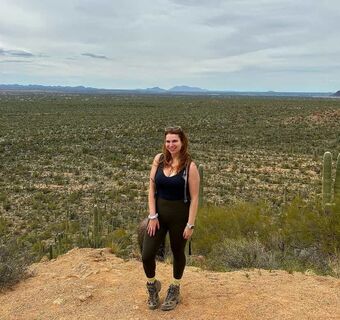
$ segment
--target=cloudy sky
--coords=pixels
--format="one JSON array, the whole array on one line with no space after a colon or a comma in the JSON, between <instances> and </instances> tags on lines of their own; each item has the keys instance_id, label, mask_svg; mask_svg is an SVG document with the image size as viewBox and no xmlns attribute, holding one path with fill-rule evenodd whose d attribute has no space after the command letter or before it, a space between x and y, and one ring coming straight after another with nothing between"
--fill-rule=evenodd
<instances>
[{"instance_id":1,"label":"cloudy sky","mask_svg":"<svg viewBox=\"0 0 340 320\"><path fill-rule=\"evenodd\" d=\"M340 4L338 0L196 0L53 0L0 0L0 84L11 84L80 85L104 88L142 88L159 86L167 89L176 85L186 85L218 90L263 91L301 91L332 92L340 89Z\"/></svg>"}]
</instances>

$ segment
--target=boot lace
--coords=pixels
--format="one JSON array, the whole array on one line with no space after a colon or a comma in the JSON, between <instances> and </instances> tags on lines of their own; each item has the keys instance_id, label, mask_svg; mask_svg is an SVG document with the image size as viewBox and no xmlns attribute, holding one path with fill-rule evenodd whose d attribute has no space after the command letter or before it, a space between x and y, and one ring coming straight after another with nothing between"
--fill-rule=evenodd
<instances>
[{"instance_id":1,"label":"boot lace","mask_svg":"<svg viewBox=\"0 0 340 320\"><path fill-rule=\"evenodd\" d=\"M178 295L179 291L179 287L175 285L170 285L169 289L168 290L167 295L165 300L167 301L171 301L176 299Z\"/></svg>"},{"instance_id":2,"label":"boot lace","mask_svg":"<svg viewBox=\"0 0 340 320\"><path fill-rule=\"evenodd\" d=\"M150 284L147 284L147 288L150 295L154 295L157 291L156 284L154 283Z\"/></svg>"}]
</instances>

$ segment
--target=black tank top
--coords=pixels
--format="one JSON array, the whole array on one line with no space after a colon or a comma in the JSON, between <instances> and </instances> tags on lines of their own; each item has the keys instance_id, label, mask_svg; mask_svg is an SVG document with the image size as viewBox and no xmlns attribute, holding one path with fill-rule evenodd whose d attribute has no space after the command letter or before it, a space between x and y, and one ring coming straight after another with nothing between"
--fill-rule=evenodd
<instances>
[{"instance_id":1,"label":"black tank top","mask_svg":"<svg viewBox=\"0 0 340 320\"><path fill-rule=\"evenodd\" d=\"M162 163L158 168L155 176L156 192L156 196L163 199L168 200L184 200L184 193L185 181L184 174L185 168L180 171L176 175L168 177L164 175Z\"/></svg>"}]
</instances>

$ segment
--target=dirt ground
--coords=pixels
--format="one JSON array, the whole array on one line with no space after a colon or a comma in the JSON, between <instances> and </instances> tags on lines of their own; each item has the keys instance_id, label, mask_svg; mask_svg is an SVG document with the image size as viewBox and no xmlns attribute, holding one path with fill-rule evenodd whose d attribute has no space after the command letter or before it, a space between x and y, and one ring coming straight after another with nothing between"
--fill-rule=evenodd
<instances>
[{"instance_id":1,"label":"dirt ground","mask_svg":"<svg viewBox=\"0 0 340 320\"><path fill-rule=\"evenodd\" d=\"M0 319L35 319L133 319L137 320L152 319L196 319L243 319L281 319L307 320L318 319L340 319L340 279L298 273L290 274L284 271L272 271L258 270L221 273L204 271L193 267L187 267L182 281L181 290L182 301L175 310L166 312L159 310L151 311L146 308L146 297L145 280L141 262L135 260L125 261L114 256L107 249L74 249L54 260L37 263L31 266L33 276L18 284L12 289L0 294ZM172 265L158 262L157 274L162 283L161 300L164 298L172 273Z\"/></svg>"}]
</instances>

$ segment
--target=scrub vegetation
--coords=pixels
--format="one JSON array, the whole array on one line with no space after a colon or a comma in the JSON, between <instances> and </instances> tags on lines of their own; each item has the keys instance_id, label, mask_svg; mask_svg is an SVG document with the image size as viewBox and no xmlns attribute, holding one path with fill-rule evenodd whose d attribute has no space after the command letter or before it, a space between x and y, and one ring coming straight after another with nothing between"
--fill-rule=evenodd
<instances>
[{"instance_id":1,"label":"scrub vegetation","mask_svg":"<svg viewBox=\"0 0 340 320\"><path fill-rule=\"evenodd\" d=\"M306 271L340 277L340 201L333 205L331 209L326 211L322 206L312 201L306 202L301 199L297 198L290 203L286 205L278 212L274 213L272 208L267 203L240 203L225 207L209 207L201 209L197 231L197 235L193 242L194 250L207 258L202 260L191 258L193 264L216 270L231 270L243 268L285 269L290 272L295 271Z\"/></svg>"},{"instance_id":2,"label":"scrub vegetation","mask_svg":"<svg viewBox=\"0 0 340 320\"><path fill-rule=\"evenodd\" d=\"M31 94L6 92L0 94L0 225L1 245L11 244L12 255L27 252L34 260L46 256L53 258L75 246L84 247L110 246L116 254L126 257L138 257L136 226L141 219L147 215L147 194L149 169L154 155L161 150L163 130L168 125L180 125L188 132L191 152L196 163L204 165L204 205L199 215L193 244L194 254L205 255L205 267L221 269L258 266L271 268L312 269L328 274L340 275L329 266L339 262L339 230L329 233L329 228L340 228L331 221L339 210L334 210L325 217L321 206L321 186L322 158L325 151L331 152L335 160L340 150L340 107L338 99L277 99L244 97L99 95ZM254 264L229 261L232 252L240 254L242 248L266 255L261 261ZM299 256L313 257L302 261L291 257L294 252ZM0 260L0 277L3 277L2 267L7 261ZM327 241L331 241L331 248L325 248ZM246 213L252 223L243 217Z\"/></svg>"}]
</instances>

